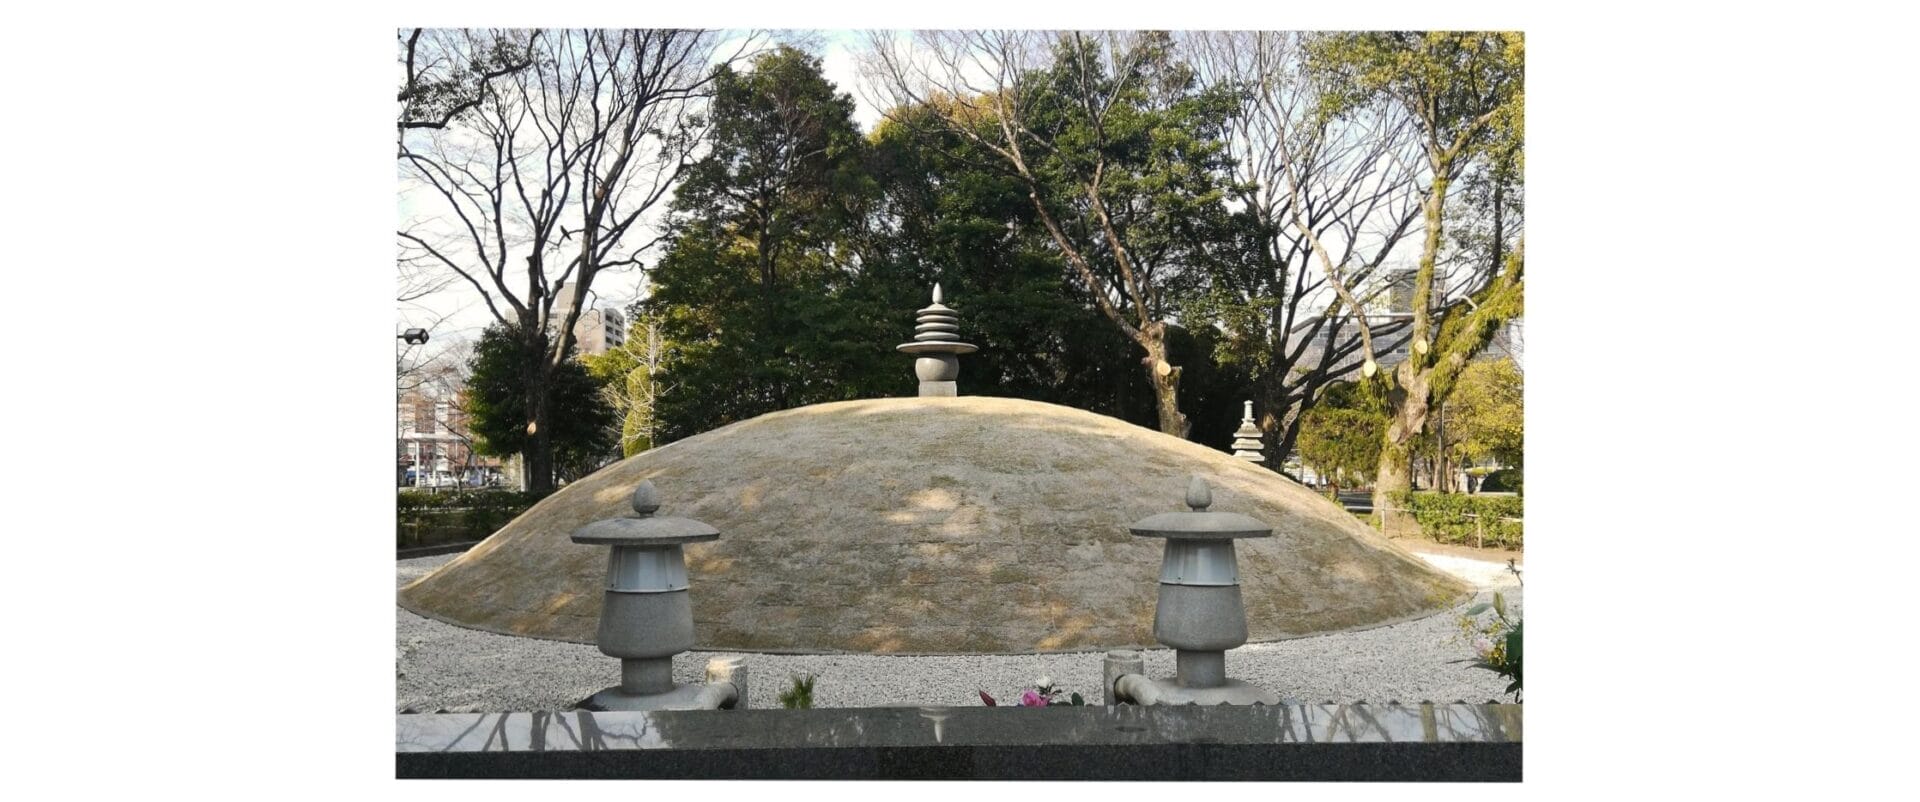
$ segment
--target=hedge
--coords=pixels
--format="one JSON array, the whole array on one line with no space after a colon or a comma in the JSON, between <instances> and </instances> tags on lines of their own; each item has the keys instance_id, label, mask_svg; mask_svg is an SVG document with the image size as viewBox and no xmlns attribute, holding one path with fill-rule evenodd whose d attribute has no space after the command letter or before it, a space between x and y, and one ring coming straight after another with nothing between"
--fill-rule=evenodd
<instances>
[{"instance_id":1,"label":"hedge","mask_svg":"<svg viewBox=\"0 0 1920 802\"><path fill-rule=\"evenodd\" d=\"M489 536L535 503L539 497L533 494L517 491L487 490L464 490L441 493L403 491L397 494L397 548L403 549L480 540Z\"/></svg>"},{"instance_id":2,"label":"hedge","mask_svg":"<svg viewBox=\"0 0 1920 802\"><path fill-rule=\"evenodd\" d=\"M1424 534L1439 542L1520 549L1523 545L1523 500L1514 496L1490 496L1422 491L1409 493L1402 491L1392 494L1392 501L1396 507L1410 511Z\"/></svg>"}]
</instances>

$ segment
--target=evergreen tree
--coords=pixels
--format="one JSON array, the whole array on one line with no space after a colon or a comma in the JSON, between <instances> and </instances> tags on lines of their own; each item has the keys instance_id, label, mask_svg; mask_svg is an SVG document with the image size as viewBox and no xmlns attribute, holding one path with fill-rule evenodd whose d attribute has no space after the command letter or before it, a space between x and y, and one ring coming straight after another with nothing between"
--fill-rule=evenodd
<instances>
[{"instance_id":1,"label":"evergreen tree","mask_svg":"<svg viewBox=\"0 0 1920 802\"><path fill-rule=\"evenodd\" d=\"M506 456L524 453L531 439L527 412L526 371L530 354L543 347L543 338L528 337L510 324L496 324L487 328L473 350L465 400L477 452L492 456ZM609 435L614 416L601 397L600 386L576 359L564 360L547 379L553 407L547 439L553 450L557 474L562 478L576 478L590 472L615 451L615 439Z\"/></svg>"},{"instance_id":2,"label":"evergreen tree","mask_svg":"<svg viewBox=\"0 0 1920 802\"><path fill-rule=\"evenodd\" d=\"M748 72L723 66L715 73L709 153L690 170L673 203L668 251L652 273L653 292L638 310L659 320L665 337L679 346L667 365L668 379L688 390L662 399L657 411L663 439L674 439L779 409L875 394L876 384L904 384L911 376L897 369L894 382L880 377L878 366L899 334L888 327L877 296L855 290L861 270L860 239L872 187L861 162L865 144L852 120L853 102L822 76L820 60L787 46L757 58Z\"/></svg>"},{"instance_id":3,"label":"evergreen tree","mask_svg":"<svg viewBox=\"0 0 1920 802\"><path fill-rule=\"evenodd\" d=\"M1342 482L1354 484L1374 481L1387 417L1379 411L1376 403L1364 397L1364 388L1354 383L1337 383L1328 388L1320 402L1304 413L1297 442L1301 459L1326 481L1337 495Z\"/></svg>"}]
</instances>

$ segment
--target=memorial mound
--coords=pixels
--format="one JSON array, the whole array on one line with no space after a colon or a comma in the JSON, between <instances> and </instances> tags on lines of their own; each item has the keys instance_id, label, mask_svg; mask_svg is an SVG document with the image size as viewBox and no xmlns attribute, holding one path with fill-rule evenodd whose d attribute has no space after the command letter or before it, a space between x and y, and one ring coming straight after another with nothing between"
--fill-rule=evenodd
<instances>
[{"instance_id":1,"label":"memorial mound","mask_svg":"<svg viewBox=\"0 0 1920 802\"><path fill-rule=\"evenodd\" d=\"M1126 524L1153 513L1180 510L1190 475L1204 475L1213 488L1214 509L1250 515L1274 526L1274 537L1238 542L1240 575L1251 639L1260 641L1383 624L1431 613L1464 599L1469 588L1404 552L1326 498L1262 467L1197 444L1091 412L1013 398L961 397L876 399L823 404L763 415L639 454L563 488L460 557L400 590L402 607L448 623L513 635L592 643L607 570L605 549L571 543L567 534L590 521L627 515L634 485L652 478L661 496L661 514L699 519L721 530L720 540L685 546L699 649L810 652L994 653L1150 647L1163 541L1130 536Z\"/></svg>"}]
</instances>

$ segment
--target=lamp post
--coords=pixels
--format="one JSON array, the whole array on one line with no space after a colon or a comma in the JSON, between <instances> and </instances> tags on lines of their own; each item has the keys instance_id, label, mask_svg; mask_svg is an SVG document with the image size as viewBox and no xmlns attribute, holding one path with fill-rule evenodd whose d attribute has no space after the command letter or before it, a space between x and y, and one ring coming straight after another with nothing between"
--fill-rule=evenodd
<instances>
[{"instance_id":1,"label":"lamp post","mask_svg":"<svg viewBox=\"0 0 1920 802\"><path fill-rule=\"evenodd\" d=\"M414 327L408 329L400 335L396 335L397 339L402 339L409 345L417 346L425 344L429 339L429 335L426 329Z\"/></svg>"}]
</instances>

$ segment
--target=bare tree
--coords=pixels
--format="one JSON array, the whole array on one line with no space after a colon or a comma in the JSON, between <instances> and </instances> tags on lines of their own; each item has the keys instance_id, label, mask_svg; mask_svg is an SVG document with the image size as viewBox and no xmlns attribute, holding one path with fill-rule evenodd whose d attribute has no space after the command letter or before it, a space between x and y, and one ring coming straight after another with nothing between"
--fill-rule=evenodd
<instances>
[{"instance_id":1,"label":"bare tree","mask_svg":"<svg viewBox=\"0 0 1920 802\"><path fill-rule=\"evenodd\" d=\"M1127 225L1141 210L1115 207L1115 188L1128 168L1115 155L1121 117L1168 100L1166 78L1150 61L1166 51L1162 34L968 30L916 32L907 43L884 31L871 33L863 70L895 113L914 108L930 109L945 127L997 157L1000 167L1023 183L1038 220L1099 311L1145 352L1142 363L1155 394L1160 431L1184 438L1190 426L1177 405L1181 369L1169 362L1167 281L1181 268L1134 234Z\"/></svg>"},{"instance_id":2,"label":"bare tree","mask_svg":"<svg viewBox=\"0 0 1920 802\"><path fill-rule=\"evenodd\" d=\"M492 35L466 30L433 30L413 28L397 31L402 78L396 100L400 105L397 127L402 133L409 129L444 128L463 113L477 107L483 101L487 82L532 67L536 32L499 32Z\"/></svg>"},{"instance_id":3,"label":"bare tree","mask_svg":"<svg viewBox=\"0 0 1920 802\"><path fill-rule=\"evenodd\" d=\"M436 214L403 221L398 231L402 258L433 263L476 292L498 324L513 330L524 344L522 377L528 411L527 488L541 493L553 487L553 453L548 437L551 377L573 347L573 328L596 277L604 271L641 264L641 257L658 239L637 236L695 156L702 134L701 112L718 37L711 32L678 30L543 30L526 33L527 66L479 83L479 103L447 118L444 126L403 130L399 153L404 195L415 192ZM467 40L517 53L522 31L490 31L465 34ZM556 318L555 301L563 295L571 299Z\"/></svg>"},{"instance_id":4,"label":"bare tree","mask_svg":"<svg viewBox=\"0 0 1920 802\"><path fill-rule=\"evenodd\" d=\"M1255 365L1264 433L1275 465L1294 449L1302 417L1328 385L1362 366L1366 341L1380 336L1382 351L1405 343L1408 319L1390 317L1367 327L1353 325L1365 319L1385 285L1375 280L1388 257L1420 218L1420 197L1414 187L1418 154L1414 127L1406 114L1388 103L1341 119L1320 115L1320 89L1305 75L1300 33L1264 32L1195 32L1182 35L1203 83L1235 98L1239 106L1228 124L1226 142L1237 176L1232 196L1250 240L1235 259L1212 262L1200 311L1225 324L1229 336L1222 342Z\"/></svg>"}]
</instances>

